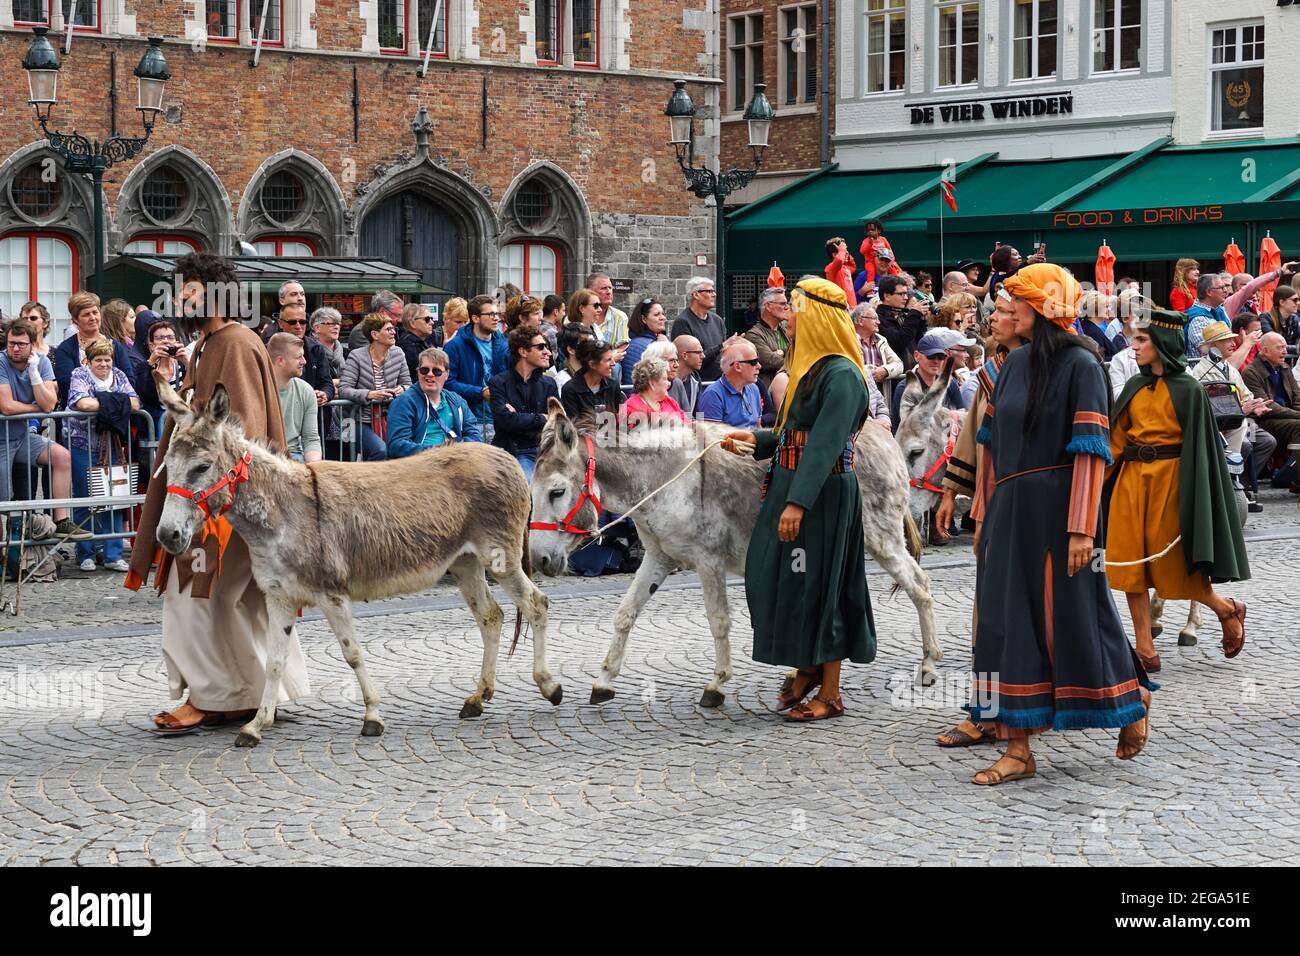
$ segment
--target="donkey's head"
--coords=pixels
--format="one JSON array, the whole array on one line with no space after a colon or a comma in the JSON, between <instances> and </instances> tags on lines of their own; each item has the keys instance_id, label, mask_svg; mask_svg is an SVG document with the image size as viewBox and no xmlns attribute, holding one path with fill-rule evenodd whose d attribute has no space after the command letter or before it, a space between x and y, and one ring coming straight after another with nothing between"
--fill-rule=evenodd
<instances>
[{"instance_id":1,"label":"donkey's head","mask_svg":"<svg viewBox=\"0 0 1300 956\"><path fill-rule=\"evenodd\" d=\"M895 435L896 440L902 450L910 479L918 482L910 487L909 500L909 511L918 525L922 525L926 514L938 504L941 494L920 487L920 483L945 452L952 427L952 411L944 406L943 401L951 379L954 360L950 357L945 361L942 371L901 422ZM906 388L920 391L924 386L913 372L908 372ZM939 468L926 483L938 487L945 472Z\"/></svg>"},{"instance_id":2,"label":"donkey's head","mask_svg":"<svg viewBox=\"0 0 1300 956\"><path fill-rule=\"evenodd\" d=\"M532 528L530 532L530 554L533 565L547 575L563 574L567 566L568 555L588 539L571 529L595 530L599 525L598 509L586 491L599 495L593 475L590 488L587 482L588 455L585 441L558 401L552 397L548 403L548 420L543 430L532 483ZM571 513L581 500L581 507Z\"/></svg>"},{"instance_id":3,"label":"donkey's head","mask_svg":"<svg viewBox=\"0 0 1300 956\"><path fill-rule=\"evenodd\" d=\"M173 429L164 461L169 489L155 533L157 541L172 554L178 554L190 546L195 531L206 519L196 499L219 482L237 464L246 444L236 420L231 419L229 398L224 387L218 384L202 411L196 412L178 396L166 382L158 382L159 400L173 418ZM209 512L215 515L231 500L232 489L226 485L205 500ZM178 493L172 489L182 490L193 497Z\"/></svg>"}]
</instances>

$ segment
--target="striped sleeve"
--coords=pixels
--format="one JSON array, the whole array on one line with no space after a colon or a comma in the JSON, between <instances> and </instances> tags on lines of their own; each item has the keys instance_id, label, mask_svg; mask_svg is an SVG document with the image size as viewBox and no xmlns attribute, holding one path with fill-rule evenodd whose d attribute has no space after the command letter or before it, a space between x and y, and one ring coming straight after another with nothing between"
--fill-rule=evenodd
<instances>
[{"instance_id":1,"label":"striped sleeve","mask_svg":"<svg viewBox=\"0 0 1300 956\"><path fill-rule=\"evenodd\" d=\"M1074 460L1067 528L1068 532L1095 537L1097 528L1105 464L1102 458L1093 454L1077 454Z\"/></svg>"},{"instance_id":2,"label":"striped sleeve","mask_svg":"<svg viewBox=\"0 0 1300 956\"><path fill-rule=\"evenodd\" d=\"M1111 464L1109 408L1110 397L1106 376L1099 364L1090 360L1075 366L1074 379L1071 390L1071 406L1074 410L1071 429L1071 437L1064 451L1077 456L1084 455L1099 457L1106 465Z\"/></svg>"}]
</instances>

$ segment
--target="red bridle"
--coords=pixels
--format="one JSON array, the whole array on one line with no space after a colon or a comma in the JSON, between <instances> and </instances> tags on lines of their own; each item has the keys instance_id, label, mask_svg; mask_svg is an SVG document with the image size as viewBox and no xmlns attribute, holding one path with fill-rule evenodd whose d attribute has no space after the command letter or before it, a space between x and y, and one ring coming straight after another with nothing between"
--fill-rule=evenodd
<instances>
[{"instance_id":1,"label":"red bridle","mask_svg":"<svg viewBox=\"0 0 1300 956\"><path fill-rule=\"evenodd\" d=\"M596 509L597 523L602 509L601 503L595 491L595 469L594 446L591 436L584 436L588 454L583 490L576 503L559 523L531 521L529 525L530 530L560 531L585 537L590 537L594 531L575 526L572 522L586 502L590 501Z\"/></svg>"},{"instance_id":2,"label":"red bridle","mask_svg":"<svg viewBox=\"0 0 1300 956\"><path fill-rule=\"evenodd\" d=\"M951 413L952 421L950 433L945 450L921 479L911 478L909 482L910 487L919 487L930 492L944 494L944 488L935 485L930 481L935 475L945 468L952 456L960 430L961 416L955 411Z\"/></svg>"},{"instance_id":3,"label":"red bridle","mask_svg":"<svg viewBox=\"0 0 1300 956\"><path fill-rule=\"evenodd\" d=\"M192 500L209 521L213 518L206 500L222 489L229 488L229 499L217 513L217 517L224 515L233 505L236 486L249 480L249 468L253 456L249 450L224 477L203 492L194 492L177 486L167 485L167 492Z\"/></svg>"}]
</instances>

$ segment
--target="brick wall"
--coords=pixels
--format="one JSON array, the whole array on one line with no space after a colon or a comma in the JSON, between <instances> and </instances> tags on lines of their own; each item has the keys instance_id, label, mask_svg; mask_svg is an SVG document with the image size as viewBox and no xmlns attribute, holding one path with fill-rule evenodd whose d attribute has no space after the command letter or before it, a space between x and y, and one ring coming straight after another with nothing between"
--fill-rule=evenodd
<instances>
[{"instance_id":1,"label":"brick wall","mask_svg":"<svg viewBox=\"0 0 1300 956\"><path fill-rule=\"evenodd\" d=\"M734 74L728 49L729 40L728 17L734 14L759 12L763 14L763 77L767 86L766 93L776 113L762 167L765 172L814 169L820 165L820 96L811 104L786 102L784 75L780 73L779 40L781 9L797 5L796 0L721 0L720 68L723 79L723 101L728 107L722 125L721 159L724 165L752 165L752 155L748 147L748 129L744 122L726 118L734 101L732 86ZM831 43L831 116L830 133L834 136L834 116L835 30L832 18ZM819 27L814 38L818 48L814 50L819 83L821 80L821 31ZM816 13L821 14L822 0L816 0ZM746 96L746 103L752 97L752 88ZM837 5L832 3L832 16Z\"/></svg>"},{"instance_id":2,"label":"brick wall","mask_svg":"<svg viewBox=\"0 0 1300 956\"><path fill-rule=\"evenodd\" d=\"M434 61L422 80L414 59L265 48L258 68L249 68L250 49L212 43L199 52L183 41L185 19L194 17L194 2L126 0L142 36L154 33L177 39L164 47L173 78L167 89L167 106L180 109L179 124L160 121L141 160L116 166L105 177L110 228L120 188L134 166L163 146L179 143L212 168L230 199L235 222L252 176L267 158L291 146L312 156L330 170L350 208L357 184L369 181L377 164L392 165L415 152L409 124L422 104L435 123L430 150L487 197L495 209L517 173L540 159L560 166L582 194L592 215L678 227L679 220L703 231L699 252L711 249L708 217L698 218L697 202L685 189L669 148L663 109L672 86L668 79L588 70L520 66L520 18L532 15L530 0L474 0L480 22L472 37L482 53L480 63ZM144 48L143 40L78 35L61 73L53 126L106 135L109 127L108 85L110 52L117 51L118 130L128 135L139 131L132 71ZM662 0L631 0L625 4L631 26L625 45L634 68L699 75L706 37L682 12L705 9L705 0L682 0L665 12ZM0 61L11 66L0 72L0 162L41 136L26 101L26 76L18 67L31 34L0 32ZM322 51L353 53L360 48L366 25L359 0L316 0L312 22ZM592 266L627 261L618 245L605 240L593 254ZM353 142L352 73L357 68L361 140ZM488 76L488 144L481 142L483 76ZM705 86L693 82L688 89L698 103L706 100ZM453 14L472 4L464 0L451 6ZM662 266L667 284L669 262L636 264Z\"/></svg>"}]
</instances>

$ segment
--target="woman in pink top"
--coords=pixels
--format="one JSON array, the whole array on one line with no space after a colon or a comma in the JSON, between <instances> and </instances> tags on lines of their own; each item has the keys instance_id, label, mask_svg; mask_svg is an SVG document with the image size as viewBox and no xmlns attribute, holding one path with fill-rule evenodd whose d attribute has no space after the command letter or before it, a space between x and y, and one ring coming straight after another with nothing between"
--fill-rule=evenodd
<instances>
[{"instance_id":1,"label":"woman in pink top","mask_svg":"<svg viewBox=\"0 0 1300 956\"><path fill-rule=\"evenodd\" d=\"M674 418L684 423L689 423L690 419L683 410L668 394L670 385L668 363L661 359L645 358L637 363L632 372L633 394L621 407L619 413L629 430L646 421L652 422L664 418Z\"/></svg>"}]
</instances>

